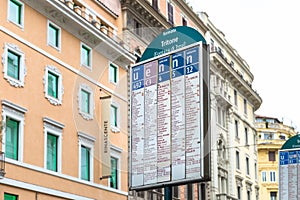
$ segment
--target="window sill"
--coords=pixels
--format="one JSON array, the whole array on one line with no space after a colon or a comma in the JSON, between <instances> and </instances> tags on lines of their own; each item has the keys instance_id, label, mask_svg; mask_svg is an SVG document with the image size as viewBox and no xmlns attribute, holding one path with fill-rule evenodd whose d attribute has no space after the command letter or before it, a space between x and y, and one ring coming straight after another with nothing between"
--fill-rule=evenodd
<instances>
[{"instance_id":1,"label":"window sill","mask_svg":"<svg viewBox=\"0 0 300 200\"><path fill-rule=\"evenodd\" d=\"M114 133L119 133L120 131L120 129L118 127L111 125L111 131Z\"/></svg>"}]
</instances>

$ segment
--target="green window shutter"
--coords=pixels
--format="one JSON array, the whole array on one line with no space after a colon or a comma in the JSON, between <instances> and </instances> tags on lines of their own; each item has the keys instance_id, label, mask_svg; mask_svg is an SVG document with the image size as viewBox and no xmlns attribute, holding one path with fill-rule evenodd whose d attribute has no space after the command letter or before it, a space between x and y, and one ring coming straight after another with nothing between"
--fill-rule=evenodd
<instances>
[{"instance_id":1,"label":"green window shutter","mask_svg":"<svg viewBox=\"0 0 300 200\"><path fill-rule=\"evenodd\" d=\"M116 128L118 124L117 121L117 107L116 107L112 105L111 106L111 110L110 117L111 115L110 121L111 119L111 125L115 126Z\"/></svg>"},{"instance_id":2,"label":"green window shutter","mask_svg":"<svg viewBox=\"0 0 300 200\"><path fill-rule=\"evenodd\" d=\"M82 64L84 64L86 66L90 66L90 48L89 50L86 46L82 45L81 50L81 54Z\"/></svg>"},{"instance_id":3,"label":"green window shutter","mask_svg":"<svg viewBox=\"0 0 300 200\"><path fill-rule=\"evenodd\" d=\"M82 111L86 113L90 113L90 95L87 91L83 90L81 90L81 107Z\"/></svg>"},{"instance_id":4,"label":"green window shutter","mask_svg":"<svg viewBox=\"0 0 300 200\"><path fill-rule=\"evenodd\" d=\"M90 181L90 151L87 147L81 146L81 179Z\"/></svg>"},{"instance_id":5,"label":"green window shutter","mask_svg":"<svg viewBox=\"0 0 300 200\"><path fill-rule=\"evenodd\" d=\"M14 22L18 24L21 24L22 9L22 5L16 1L14 0L10 0L9 5L9 19Z\"/></svg>"},{"instance_id":6,"label":"green window shutter","mask_svg":"<svg viewBox=\"0 0 300 200\"><path fill-rule=\"evenodd\" d=\"M48 38L49 40L48 42L52 45L56 47L59 47L59 29L54 26L51 24L50 23L48 28L49 30L48 34L49 34Z\"/></svg>"},{"instance_id":7,"label":"green window shutter","mask_svg":"<svg viewBox=\"0 0 300 200\"><path fill-rule=\"evenodd\" d=\"M118 159L113 157L111 157L111 174L110 183L110 187L117 189L118 189Z\"/></svg>"},{"instance_id":8,"label":"green window shutter","mask_svg":"<svg viewBox=\"0 0 300 200\"><path fill-rule=\"evenodd\" d=\"M57 155L58 151L57 146L57 141L58 137L54 135L48 133L47 136L47 169L54 171L57 171Z\"/></svg>"},{"instance_id":9,"label":"green window shutter","mask_svg":"<svg viewBox=\"0 0 300 200\"><path fill-rule=\"evenodd\" d=\"M54 98L58 98L58 81L59 77L56 75L50 72L48 72L48 95L54 97Z\"/></svg>"},{"instance_id":10,"label":"green window shutter","mask_svg":"<svg viewBox=\"0 0 300 200\"><path fill-rule=\"evenodd\" d=\"M5 146L6 150L5 154L7 158L12 158L10 159L18 160L18 156L19 130L19 122L13 119L7 117L6 120L6 144Z\"/></svg>"},{"instance_id":11,"label":"green window shutter","mask_svg":"<svg viewBox=\"0 0 300 200\"><path fill-rule=\"evenodd\" d=\"M9 50L8 51L8 56L7 71L7 75L15 79L19 80L20 61L20 55L18 55L15 53Z\"/></svg>"},{"instance_id":12,"label":"green window shutter","mask_svg":"<svg viewBox=\"0 0 300 200\"><path fill-rule=\"evenodd\" d=\"M17 200L18 198L18 196L16 195L4 193L4 200Z\"/></svg>"}]
</instances>

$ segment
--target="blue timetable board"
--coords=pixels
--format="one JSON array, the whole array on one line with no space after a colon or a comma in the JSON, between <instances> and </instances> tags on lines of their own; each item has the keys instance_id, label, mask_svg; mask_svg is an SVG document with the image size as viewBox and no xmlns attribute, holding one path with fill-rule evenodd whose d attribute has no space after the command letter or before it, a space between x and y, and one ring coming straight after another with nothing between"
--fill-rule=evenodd
<instances>
[{"instance_id":1,"label":"blue timetable board","mask_svg":"<svg viewBox=\"0 0 300 200\"><path fill-rule=\"evenodd\" d=\"M141 62L131 67L130 76L131 77L130 106L130 140L130 188L137 189L153 188L164 185L174 185L183 184L189 182L197 182L204 179L204 141L203 137L204 133L203 128L204 119L203 106L204 99L203 90L204 86L203 73L204 66L207 69L202 43L198 43L190 46L173 51Z\"/></svg>"}]
</instances>

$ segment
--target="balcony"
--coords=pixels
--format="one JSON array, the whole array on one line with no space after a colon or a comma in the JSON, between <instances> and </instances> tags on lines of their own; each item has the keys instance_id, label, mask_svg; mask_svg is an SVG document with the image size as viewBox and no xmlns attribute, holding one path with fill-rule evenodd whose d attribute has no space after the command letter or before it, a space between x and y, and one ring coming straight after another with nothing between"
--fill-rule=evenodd
<instances>
[{"instance_id":1,"label":"balcony","mask_svg":"<svg viewBox=\"0 0 300 200\"><path fill-rule=\"evenodd\" d=\"M214 93L215 91L216 98L220 104L226 107L231 107L232 105L231 100L231 96L227 93L229 92L226 92L224 88L220 86L218 86L214 88Z\"/></svg>"},{"instance_id":2,"label":"balcony","mask_svg":"<svg viewBox=\"0 0 300 200\"><path fill-rule=\"evenodd\" d=\"M210 62L215 64L217 68L221 71L222 75L228 79L235 87L240 89L240 90L244 95L248 97L249 101L254 105L255 110L257 110L260 106L262 102L262 100L258 93L253 89L251 84L243 78L242 74L237 71L232 67L232 63L226 58L222 52L218 51L212 51L210 55Z\"/></svg>"},{"instance_id":3,"label":"balcony","mask_svg":"<svg viewBox=\"0 0 300 200\"><path fill-rule=\"evenodd\" d=\"M217 200L234 200L235 198L230 197L228 194L224 193L219 193L221 194L216 194Z\"/></svg>"},{"instance_id":4,"label":"balcony","mask_svg":"<svg viewBox=\"0 0 300 200\"><path fill-rule=\"evenodd\" d=\"M75 36L80 40L84 42L90 46L95 50L110 60L123 67L135 62L135 56L130 52L134 52L116 35L116 31L112 24L105 19L104 19L90 8L85 6L76 0L34 0L36 1L28 0L24 0L27 4L60 26L64 29L69 32Z\"/></svg>"}]
</instances>

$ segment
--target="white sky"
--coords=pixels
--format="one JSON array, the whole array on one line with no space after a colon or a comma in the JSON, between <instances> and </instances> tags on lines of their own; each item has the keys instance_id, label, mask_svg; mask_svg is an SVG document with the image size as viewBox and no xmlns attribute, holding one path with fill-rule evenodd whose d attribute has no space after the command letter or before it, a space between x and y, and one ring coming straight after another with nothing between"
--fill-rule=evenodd
<instances>
[{"instance_id":1,"label":"white sky","mask_svg":"<svg viewBox=\"0 0 300 200\"><path fill-rule=\"evenodd\" d=\"M256 114L265 116L276 117L287 125L291 125L300 129L300 79L299 75L300 69L300 11L300 0L250 0L187 0L195 11L205 11L214 25L224 33L228 42L233 46L249 65L250 69L254 76L253 88L257 91L264 101Z\"/></svg>"}]
</instances>

